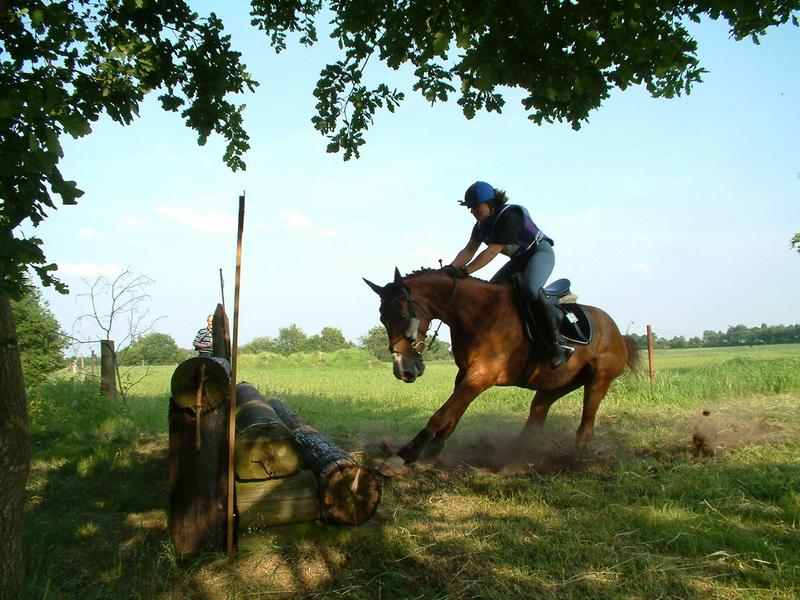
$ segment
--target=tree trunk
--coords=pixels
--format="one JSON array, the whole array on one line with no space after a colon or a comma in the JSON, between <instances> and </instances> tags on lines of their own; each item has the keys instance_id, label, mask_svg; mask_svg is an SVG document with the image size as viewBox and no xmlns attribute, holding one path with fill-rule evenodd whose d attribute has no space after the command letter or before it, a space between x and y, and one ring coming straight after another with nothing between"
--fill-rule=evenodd
<instances>
[{"instance_id":1,"label":"tree trunk","mask_svg":"<svg viewBox=\"0 0 800 600\"><path fill-rule=\"evenodd\" d=\"M101 380L100 384L102 394L111 402L116 401L116 369L115 344L113 340L100 340L101 350Z\"/></svg>"},{"instance_id":2,"label":"tree trunk","mask_svg":"<svg viewBox=\"0 0 800 600\"><path fill-rule=\"evenodd\" d=\"M369 469L356 463L350 454L336 445L328 438L302 421L296 414L277 398L269 398L268 403L292 432L302 448L305 467L315 473L319 487L321 511L323 518L336 523L351 525L359 525L373 516L381 499L380 483L376 475Z\"/></svg>"},{"instance_id":3,"label":"tree trunk","mask_svg":"<svg viewBox=\"0 0 800 600\"><path fill-rule=\"evenodd\" d=\"M25 490L29 469L29 455L25 388L19 350L9 299L0 295L0 599L21 598L24 580L24 564L22 548L22 519L25 501Z\"/></svg>"}]
</instances>

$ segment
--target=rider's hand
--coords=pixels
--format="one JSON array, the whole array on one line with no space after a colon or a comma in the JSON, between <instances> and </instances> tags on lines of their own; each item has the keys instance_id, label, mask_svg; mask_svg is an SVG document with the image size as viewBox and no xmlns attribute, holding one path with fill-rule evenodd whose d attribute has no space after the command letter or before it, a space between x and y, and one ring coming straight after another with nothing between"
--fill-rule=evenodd
<instances>
[{"instance_id":1,"label":"rider's hand","mask_svg":"<svg viewBox=\"0 0 800 600\"><path fill-rule=\"evenodd\" d=\"M469 274L464 266L456 267L451 264L444 267L443 266L443 270L453 277L457 279L462 279L468 277Z\"/></svg>"}]
</instances>

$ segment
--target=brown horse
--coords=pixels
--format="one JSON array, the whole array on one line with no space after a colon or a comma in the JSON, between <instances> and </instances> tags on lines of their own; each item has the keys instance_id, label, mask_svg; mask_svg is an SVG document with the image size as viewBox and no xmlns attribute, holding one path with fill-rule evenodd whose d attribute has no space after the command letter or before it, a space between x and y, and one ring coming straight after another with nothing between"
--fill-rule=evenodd
<instances>
[{"instance_id":1,"label":"brown horse","mask_svg":"<svg viewBox=\"0 0 800 600\"><path fill-rule=\"evenodd\" d=\"M511 285L492 283L474 278L456 279L442 270L421 270L403 278L396 268L394 281L382 287L364 280L381 298L380 319L387 330L395 377L408 383L414 382L424 371L423 353L427 330L433 320L439 319L450 327L453 356L458 369L453 393L432 416L423 430L378 469L383 475L394 476L406 472L405 465L416 461L423 453L426 458L438 455L470 403L482 392L494 386L516 386L536 390L522 436L543 425L550 407L557 399L582 386L584 390L582 419L576 434L576 448L584 450L593 436L596 412L612 381L622 373L627 364L633 370L638 359L638 349L631 336L622 336L610 315L597 307L583 306L591 322L593 333L590 343L576 346L574 354L560 368L552 369L546 350L526 337Z\"/></svg>"}]
</instances>

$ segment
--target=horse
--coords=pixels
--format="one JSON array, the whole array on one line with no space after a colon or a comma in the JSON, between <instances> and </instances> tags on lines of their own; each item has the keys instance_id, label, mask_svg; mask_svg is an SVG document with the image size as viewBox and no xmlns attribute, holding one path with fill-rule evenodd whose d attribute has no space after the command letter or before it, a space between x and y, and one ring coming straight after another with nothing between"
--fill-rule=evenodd
<instances>
[{"instance_id":1,"label":"horse","mask_svg":"<svg viewBox=\"0 0 800 600\"><path fill-rule=\"evenodd\" d=\"M453 357L458 368L453 392L415 437L377 468L386 478L406 474L409 465L421 458L436 459L469 405L481 393L494 386L514 386L535 390L527 420L519 438L521 442L543 426L550 407L557 399L583 386L584 390L581 422L576 432L575 445L578 452L585 451L594 433L595 415L612 382L628 367L634 371L638 361L638 347L631 336L622 335L612 318L600 308L581 304L594 332L589 343L575 346L574 352L564 364L553 369L544 344L533 342L527 335L511 283L491 283L474 277L456 278L443 269L422 269L404 277L395 267L394 281L382 287L363 279L380 298L380 320L387 330L395 378L411 384L424 373L425 340L432 321L439 320L449 325Z\"/></svg>"}]
</instances>

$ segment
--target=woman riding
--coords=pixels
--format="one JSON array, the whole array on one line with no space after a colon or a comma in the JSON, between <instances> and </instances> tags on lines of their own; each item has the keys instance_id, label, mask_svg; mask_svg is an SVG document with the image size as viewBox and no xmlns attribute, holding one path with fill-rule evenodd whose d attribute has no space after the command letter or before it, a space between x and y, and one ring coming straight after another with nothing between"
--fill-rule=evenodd
<instances>
[{"instance_id":1,"label":"woman riding","mask_svg":"<svg viewBox=\"0 0 800 600\"><path fill-rule=\"evenodd\" d=\"M550 351L551 364L554 369L560 366L573 354L573 348L565 345L558 330L557 320L542 288L553 270L555 259L553 248L554 242L537 227L524 207L510 204L504 191L496 189L486 182L477 181L466 190L461 206L467 206L477 222L474 226L468 243L445 269L456 277L464 277L486 266L500 253L507 255L510 259L489 281L494 282L508 281L515 273L523 273L524 287L535 313L535 318ZM475 256L482 242L487 247Z\"/></svg>"}]
</instances>

